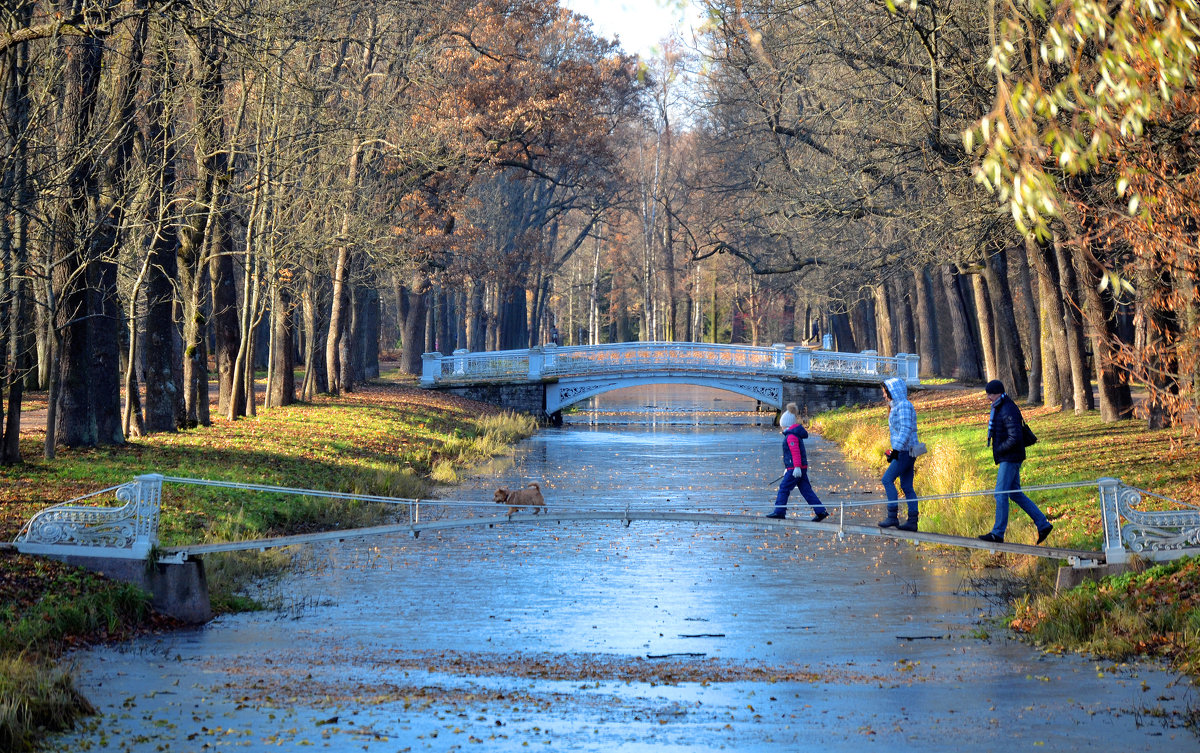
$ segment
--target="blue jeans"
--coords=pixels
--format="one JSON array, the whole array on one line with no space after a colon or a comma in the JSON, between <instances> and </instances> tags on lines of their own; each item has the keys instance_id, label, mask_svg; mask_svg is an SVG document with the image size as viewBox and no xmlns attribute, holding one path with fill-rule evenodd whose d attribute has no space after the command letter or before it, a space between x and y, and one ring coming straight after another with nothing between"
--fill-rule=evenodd
<instances>
[{"instance_id":1,"label":"blue jeans","mask_svg":"<svg viewBox=\"0 0 1200 753\"><path fill-rule=\"evenodd\" d=\"M991 533L998 537L1003 537L1008 524L1009 512L1009 500L1015 502L1024 512L1030 516L1039 531L1049 525L1047 518L1032 500L1020 490L1020 462L1000 462L998 466L995 494L996 506L995 523Z\"/></svg>"},{"instance_id":2,"label":"blue jeans","mask_svg":"<svg viewBox=\"0 0 1200 753\"><path fill-rule=\"evenodd\" d=\"M826 509L812 488L807 471L803 470L799 479L793 477L791 469L787 469L780 483L775 504L774 515L785 515L787 502L792 489L798 486L801 494L813 509L814 513L819 515L828 514Z\"/></svg>"},{"instance_id":3,"label":"blue jeans","mask_svg":"<svg viewBox=\"0 0 1200 753\"><path fill-rule=\"evenodd\" d=\"M894 483L898 479L907 503L907 511L909 518L916 519L918 515L917 495L913 486L915 459L906 451L900 450L895 459L891 461L881 480L889 503L887 507L887 514L889 518L896 518L898 513L898 494Z\"/></svg>"}]
</instances>

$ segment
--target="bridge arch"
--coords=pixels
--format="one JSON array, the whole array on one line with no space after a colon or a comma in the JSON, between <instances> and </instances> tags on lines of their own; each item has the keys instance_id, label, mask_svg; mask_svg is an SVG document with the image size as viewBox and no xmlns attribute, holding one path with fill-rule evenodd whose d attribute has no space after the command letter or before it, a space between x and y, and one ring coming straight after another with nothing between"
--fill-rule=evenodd
<instances>
[{"instance_id":1,"label":"bridge arch","mask_svg":"<svg viewBox=\"0 0 1200 753\"><path fill-rule=\"evenodd\" d=\"M612 391L629 387L677 384L712 388L744 396L781 409L784 403L784 391L782 378L760 377L740 377L728 375L685 374L665 372L622 375L618 374L605 377L566 377L546 386L545 409L547 414L553 414L585 400Z\"/></svg>"}]
</instances>

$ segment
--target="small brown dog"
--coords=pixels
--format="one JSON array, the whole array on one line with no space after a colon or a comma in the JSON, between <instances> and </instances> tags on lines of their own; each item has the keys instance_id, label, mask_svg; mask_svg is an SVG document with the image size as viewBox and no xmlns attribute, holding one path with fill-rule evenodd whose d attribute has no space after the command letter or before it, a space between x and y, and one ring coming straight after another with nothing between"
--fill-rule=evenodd
<instances>
[{"instance_id":1,"label":"small brown dog","mask_svg":"<svg viewBox=\"0 0 1200 753\"><path fill-rule=\"evenodd\" d=\"M539 512L538 508L545 508L545 503L539 485L535 483L530 483L526 487L512 491L502 488L497 490L494 495L494 502L501 504L510 504L508 515L521 511L521 506L531 506L535 515Z\"/></svg>"}]
</instances>

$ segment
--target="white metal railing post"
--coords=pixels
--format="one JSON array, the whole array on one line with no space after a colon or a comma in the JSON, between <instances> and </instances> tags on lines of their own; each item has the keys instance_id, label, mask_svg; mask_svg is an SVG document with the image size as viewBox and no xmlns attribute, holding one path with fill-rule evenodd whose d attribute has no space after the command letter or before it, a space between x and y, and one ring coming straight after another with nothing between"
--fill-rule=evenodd
<instances>
[{"instance_id":1,"label":"white metal railing post","mask_svg":"<svg viewBox=\"0 0 1200 753\"><path fill-rule=\"evenodd\" d=\"M542 346L543 354L543 359L542 374L553 374L556 364L557 351L558 346L553 343L547 343Z\"/></svg>"},{"instance_id":2,"label":"white metal railing post","mask_svg":"<svg viewBox=\"0 0 1200 753\"><path fill-rule=\"evenodd\" d=\"M438 352L422 353L422 374L420 382L422 387L432 386L437 383L441 375L442 363L442 354Z\"/></svg>"},{"instance_id":3,"label":"white metal railing post","mask_svg":"<svg viewBox=\"0 0 1200 753\"><path fill-rule=\"evenodd\" d=\"M454 376L460 377L465 375L466 361L466 356L470 351L465 348L453 350L453 365L452 367Z\"/></svg>"},{"instance_id":4,"label":"white metal railing post","mask_svg":"<svg viewBox=\"0 0 1200 753\"><path fill-rule=\"evenodd\" d=\"M157 534L160 508L163 476L159 474L144 474L136 477L137 486L136 495L137 502L136 511L135 533L131 546L132 554L139 559L148 557L158 542Z\"/></svg>"},{"instance_id":5,"label":"white metal railing post","mask_svg":"<svg viewBox=\"0 0 1200 753\"><path fill-rule=\"evenodd\" d=\"M862 350L861 354L864 360L865 365L864 370L867 373L874 374L878 373L877 350Z\"/></svg>"},{"instance_id":6,"label":"white metal railing post","mask_svg":"<svg viewBox=\"0 0 1200 753\"><path fill-rule=\"evenodd\" d=\"M1118 499L1120 480L1115 478L1107 477L1098 480L1099 496L1104 534L1104 551L1107 564L1116 564L1128 562L1129 556L1122 539L1120 514L1118 506Z\"/></svg>"},{"instance_id":7,"label":"white metal railing post","mask_svg":"<svg viewBox=\"0 0 1200 753\"><path fill-rule=\"evenodd\" d=\"M812 349L805 346L798 346L793 349L793 363L795 375L800 378L810 378L812 374Z\"/></svg>"},{"instance_id":8,"label":"white metal railing post","mask_svg":"<svg viewBox=\"0 0 1200 753\"><path fill-rule=\"evenodd\" d=\"M544 356L542 348L536 346L529 349L528 362L528 378L531 380L541 380L543 372Z\"/></svg>"},{"instance_id":9,"label":"white metal railing post","mask_svg":"<svg viewBox=\"0 0 1200 753\"><path fill-rule=\"evenodd\" d=\"M907 368L906 382L910 385L916 385L920 384L919 364L919 354L906 354Z\"/></svg>"},{"instance_id":10,"label":"white metal railing post","mask_svg":"<svg viewBox=\"0 0 1200 753\"><path fill-rule=\"evenodd\" d=\"M776 368L782 370L786 369L787 346L784 344L777 343L772 345L774 352L772 355L772 365Z\"/></svg>"}]
</instances>

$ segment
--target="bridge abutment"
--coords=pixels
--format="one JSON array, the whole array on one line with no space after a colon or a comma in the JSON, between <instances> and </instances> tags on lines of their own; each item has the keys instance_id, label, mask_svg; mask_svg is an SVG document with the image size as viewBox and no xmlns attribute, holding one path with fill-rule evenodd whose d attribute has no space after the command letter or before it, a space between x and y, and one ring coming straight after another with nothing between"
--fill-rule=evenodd
<instances>
[{"instance_id":1,"label":"bridge abutment","mask_svg":"<svg viewBox=\"0 0 1200 753\"><path fill-rule=\"evenodd\" d=\"M1102 564L1091 566L1063 566L1058 568L1055 586L1055 592L1060 593L1077 587L1086 582L1095 582L1111 575L1121 575L1133 569L1133 565L1127 561L1118 563Z\"/></svg>"},{"instance_id":2,"label":"bridge abutment","mask_svg":"<svg viewBox=\"0 0 1200 753\"><path fill-rule=\"evenodd\" d=\"M46 556L137 586L151 594L153 607L156 611L190 624L201 624L213 618L203 562L197 558L178 563L151 562L125 557L58 555L51 554Z\"/></svg>"},{"instance_id":3,"label":"bridge abutment","mask_svg":"<svg viewBox=\"0 0 1200 753\"><path fill-rule=\"evenodd\" d=\"M792 379L784 378L782 387L783 403L795 402L801 410L801 415L807 417L836 408L882 402L883 398L879 384L867 384L831 381L819 381Z\"/></svg>"},{"instance_id":4,"label":"bridge abutment","mask_svg":"<svg viewBox=\"0 0 1200 753\"><path fill-rule=\"evenodd\" d=\"M497 383L460 385L435 388L439 391L445 392L481 402L492 404L504 409L533 416L543 423L549 422L550 418L546 413L546 383L536 382L534 383Z\"/></svg>"}]
</instances>

